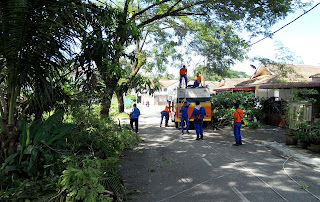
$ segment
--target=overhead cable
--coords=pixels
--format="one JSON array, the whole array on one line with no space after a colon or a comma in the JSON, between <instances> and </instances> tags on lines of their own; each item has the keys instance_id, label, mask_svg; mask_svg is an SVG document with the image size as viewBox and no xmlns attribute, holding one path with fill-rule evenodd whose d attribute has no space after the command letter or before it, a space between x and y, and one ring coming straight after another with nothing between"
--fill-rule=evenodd
<instances>
[{"instance_id":1,"label":"overhead cable","mask_svg":"<svg viewBox=\"0 0 320 202\"><path fill-rule=\"evenodd\" d=\"M283 26L277 30L273 32L267 36L249 45L252 46L260 42L265 39L270 37L272 35L284 28L292 23L301 17L309 12L315 8L319 5L320 5L320 2L318 3L310 9L299 16L290 22Z\"/></svg>"}]
</instances>

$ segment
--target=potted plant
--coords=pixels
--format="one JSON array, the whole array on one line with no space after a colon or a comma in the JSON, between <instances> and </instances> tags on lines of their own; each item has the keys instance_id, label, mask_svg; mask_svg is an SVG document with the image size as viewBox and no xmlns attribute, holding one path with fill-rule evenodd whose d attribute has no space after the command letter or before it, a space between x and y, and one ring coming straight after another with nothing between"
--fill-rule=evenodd
<instances>
[{"instance_id":1,"label":"potted plant","mask_svg":"<svg viewBox=\"0 0 320 202\"><path fill-rule=\"evenodd\" d=\"M302 149L307 149L308 146L310 146L309 139L310 138L309 135L310 126L308 122L304 121L303 121L298 125L298 129L296 135L297 139L300 141L300 145Z\"/></svg>"},{"instance_id":2,"label":"potted plant","mask_svg":"<svg viewBox=\"0 0 320 202\"><path fill-rule=\"evenodd\" d=\"M296 145L298 141L297 134L296 136L297 131L293 129L287 129L285 133L284 134L284 141L286 145Z\"/></svg>"},{"instance_id":3,"label":"potted plant","mask_svg":"<svg viewBox=\"0 0 320 202\"><path fill-rule=\"evenodd\" d=\"M320 153L320 126L318 125L316 125L310 130L309 135L309 139L310 141L311 147L310 149L314 152Z\"/></svg>"}]
</instances>

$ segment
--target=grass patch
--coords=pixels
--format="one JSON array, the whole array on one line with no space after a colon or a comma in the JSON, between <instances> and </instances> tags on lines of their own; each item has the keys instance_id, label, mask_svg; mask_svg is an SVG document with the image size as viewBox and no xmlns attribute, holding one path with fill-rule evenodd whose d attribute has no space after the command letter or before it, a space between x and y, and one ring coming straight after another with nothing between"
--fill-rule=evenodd
<instances>
[{"instance_id":1,"label":"grass patch","mask_svg":"<svg viewBox=\"0 0 320 202\"><path fill-rule=\"evenodd\" d=\"M118 114L113 117L115 118L129 118L129 115L127 113L123 112L123 113Z\"/></svg>"}]
</instances>

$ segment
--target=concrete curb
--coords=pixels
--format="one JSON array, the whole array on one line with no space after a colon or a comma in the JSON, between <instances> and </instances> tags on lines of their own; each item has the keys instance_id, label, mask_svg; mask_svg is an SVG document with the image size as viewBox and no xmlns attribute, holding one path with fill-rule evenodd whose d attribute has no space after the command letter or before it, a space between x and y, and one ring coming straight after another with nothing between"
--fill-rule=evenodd
<instances>
[{"instance_id":1,"label":"concrete curb","mask_svg":"<svg viewBox=\"0 0 320 202\"><path fill-rule=\"evenodd\" d=\"M299 162L308 165L312 167L317 167L315 168L320 169L320 158L311 157L311 155L298 153L295 151L288 148L277 142L261 142L261 144L276 151L282 155L288 157L292 157Z\"/></svg>"}]
</instances>

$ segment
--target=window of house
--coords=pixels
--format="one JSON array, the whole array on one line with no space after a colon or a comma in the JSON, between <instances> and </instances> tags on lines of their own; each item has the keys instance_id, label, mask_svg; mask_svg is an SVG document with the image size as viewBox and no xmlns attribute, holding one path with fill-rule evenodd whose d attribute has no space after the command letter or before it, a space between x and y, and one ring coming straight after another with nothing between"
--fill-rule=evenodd
<instances>
[{"instance_id":1,"label":"window of house","mask_svg":"<svg viewBox=\"0 0 320 202\"><path fill-rule=\"evenodd\" d=\"M167 88L165 88L164 87L163 92L167 92Z\"/></svg>"}]
</instances>

